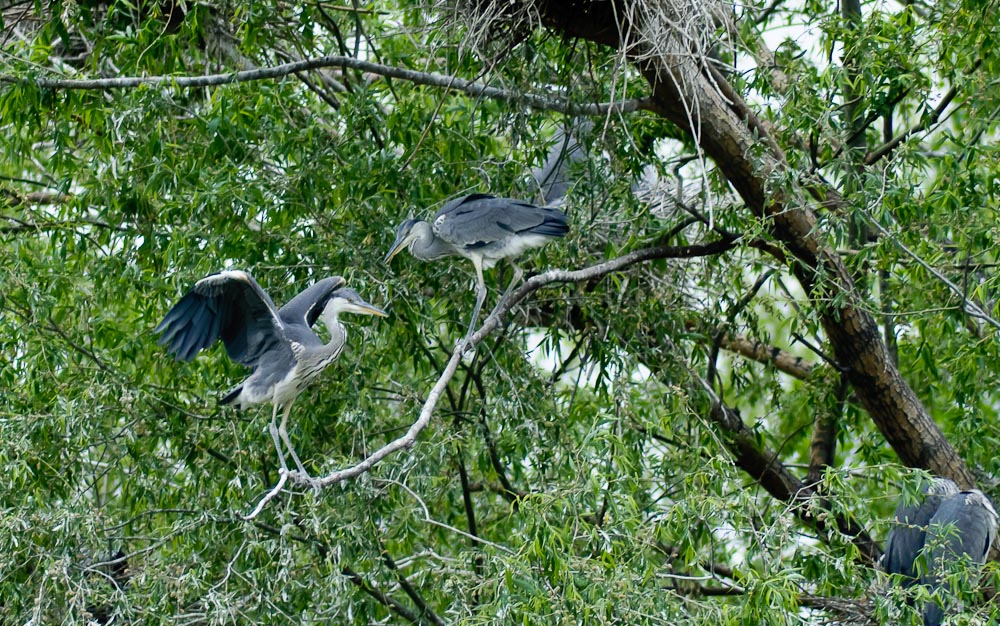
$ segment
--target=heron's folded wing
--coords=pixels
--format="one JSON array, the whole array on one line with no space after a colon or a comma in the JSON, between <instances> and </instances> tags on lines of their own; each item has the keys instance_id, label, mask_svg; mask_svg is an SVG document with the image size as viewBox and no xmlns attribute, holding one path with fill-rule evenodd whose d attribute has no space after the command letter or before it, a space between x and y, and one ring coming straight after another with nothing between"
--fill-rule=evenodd
<instances>
[{"instance_id":1,"label":"heron's folded wing","mask_svg":"<svg viewBox=\"0 0 1000 626\"><path fill-rule=\"evenodd\" d=\"M568 232L568 223L565 214L554 208L536 206L526 202L508 198L498 198L484 194L473 194L450 201L436 215L433 225L436 235L454 245L466 248L473 248L504 240L516 235L534 234L549 237L562 237Z\"/></svg>"}]
</instances>

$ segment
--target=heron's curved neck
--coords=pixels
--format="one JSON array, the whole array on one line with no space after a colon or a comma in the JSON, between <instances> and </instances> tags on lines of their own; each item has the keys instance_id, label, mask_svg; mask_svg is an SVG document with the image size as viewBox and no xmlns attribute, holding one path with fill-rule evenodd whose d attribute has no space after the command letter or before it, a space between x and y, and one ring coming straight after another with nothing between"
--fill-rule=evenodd
<instances>
[{"instance_id":1,"label":"heron's curved neck","mask_svg":"<svg viewBox=\"0 0 1000 626\"><path fill-rule=\"evenodd\" d=\"M346 341L346 328L339 322L338 313L335 311L326 311L320 316L329 333L330 339L321 349L335 356L340 351Z\"/></svg>"},{"instance_id":2,"label":"heron's curved neck","mask_svg":"<svg viewBox=\"0 0 1000 626\"><path fill-rule=\"evenodd\" d=\"M414 225L412 232L413 238L409 245L409 249L412 256L424 260L432 260L453 254L452 247L437 237L435 235L430 224L426 222L419 222Z\"/></svg>"}]
</instances>

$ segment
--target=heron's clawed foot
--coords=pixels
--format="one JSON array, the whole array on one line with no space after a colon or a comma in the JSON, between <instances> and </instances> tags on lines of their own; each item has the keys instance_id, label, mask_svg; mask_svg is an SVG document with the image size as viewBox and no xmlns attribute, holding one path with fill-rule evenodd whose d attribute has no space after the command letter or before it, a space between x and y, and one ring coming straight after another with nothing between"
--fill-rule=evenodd
<instances>
[{"instance_id":1,"label":"heron's clawed foot","mask_svg":"<svg viewBox=\"0 0 1000 626\"><path fill-rule=\"evenodd\" d=\"M470 342L471 335L468 335L458 342L456 349L460 351L463 356L466 354L470 354L475 352L475 346Z\"/></svg>"}]
</instances>

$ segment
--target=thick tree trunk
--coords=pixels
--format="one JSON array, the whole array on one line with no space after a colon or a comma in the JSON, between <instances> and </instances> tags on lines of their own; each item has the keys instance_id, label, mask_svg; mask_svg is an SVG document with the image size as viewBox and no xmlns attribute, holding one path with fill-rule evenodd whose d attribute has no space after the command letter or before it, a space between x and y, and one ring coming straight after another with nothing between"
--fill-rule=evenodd
<instances>
[{"instance_id":1,"label":"thick tree trunk","mask_svg":"<svg viewBox=\"0 0 1000 626\"><path fill-rule=\"evenodd\" d=\"M560 2L541 0L537 4L544 26L567 37L580 37L623 50L648 81L661 114L680 127L689 129L706 155L715 162L754 214L767 220L772 233L791 252L790 266L817 308L836 359L845 370L859 400L905 465L924 468L953 479L965 488L974 485L973 476L894 365L874 319L863 306L849 272L838 255L818 237L816 216L808 206L809 194L838 199L833 189L767 189L768 182L788 167L783 154L739 96L730 89L721 76L705 77L703 65L666 31L654 46L641 34L648 29L634 21L638 13L626 2ZM725 99L718 91L725 88Z\"/></svg>"}]
</instances>

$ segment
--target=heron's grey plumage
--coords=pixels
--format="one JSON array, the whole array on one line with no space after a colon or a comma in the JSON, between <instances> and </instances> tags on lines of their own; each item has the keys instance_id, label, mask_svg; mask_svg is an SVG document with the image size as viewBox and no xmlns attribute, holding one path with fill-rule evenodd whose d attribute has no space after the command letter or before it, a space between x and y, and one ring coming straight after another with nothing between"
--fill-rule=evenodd
<instances>
[{"instance_id":1,"label":"heron's grey plumage","mask_svg":"<svg viewBox=\"0 0 1000 626\"><path fill-rule=\"evenodd\" d=\"M883 569L889 574L900 574L903 578L901 583L905 586L911 585L917 581L916 561L923 548L928 524L944 499L959 492L958 486L952 481L946 478L934 477L922 490L921 498L912 503L900 502L894 514L894 525L888 537L882 563Z\"/></svg>"},{"instance_id":2,"label":"heron's grey plumage","mask_svg":"<svg viewBox=\"0 0 1000 626\"><path fill-rule=\"evenodd\" d=\"M991 546L996 539L998 518L997 513L988 498L980 490L970 490L957 493L943 500L929 522L927 529L925 557L928 565L920 581L934 590L943 587L947 590L948 586L943 580L943 575L948 572L950 565L966 557L974 563L981 564L985 562ZM931 601L926 604L924 611L924 626L938 626L943 622L944 608L936 602Z\"/></svg>"},{"instance_id":3,"label":"heron's grey plumage","mask_svg":"<svg viewBox=\"0 0 1000 626\"><path fill-rule=\"evenodd\" d=\"M201 350L213 344L217 339L222 340L231 359L247 366L256 367L262 354L267 353L273 346L282 323L274 303L250 275L239 271L226 271L203 278L170 310L154 331L162 334L158 343L168 347L178 360L189 361ZM343 279L336 277L342 284Z\"/></svg>"},{"instance_id":4,"label":"heron's grey plumage","mask_svg":"<svg viewBox=\"0 0 1000 626\"><path fill-rule=\"evenodd\" d=\"M473 328L486 294L482 268L492 268L500 259L516 257L528 249L542 245L552 239L565 236L568 231L568 219L562 211L549 207L541 207L511 198L499 198L485 194L472 194L451 200L438 211L431 223L422 220L408 219L397 227L396 239L384 259L387 263L406 246L414 257L423 260L433 260L447 256L461 256L473 261L477 276L477 300L469 330ZM519 266L511 260L515 273L511 286L523 275Z\"/></svg>"},{"instance_id":5,"label":"heron's grey plumage","mask_svg":"<svg viewBox=\"0 0 1000 626\"><path fill-rule=\"evenodd\" d=\"M354 290L343 287L344 279L338 276L326 278L307 288L279 310L248 272L226 271L201 279L168 313L154 331L163 334L159 340L179 360L189 361L201 350L221 339L230 358L251 368L251 375L219 399L222 404L232 403L242 408L267 401L273 405L271 431L282 468L286 468L281 441L301 472L305 471L288 439L286 425L293 401L341 352L346 342L346 330L338 319L339 313L348 312L385 316L385 312L364 301ZM312 326L321 317L330 334L330 340L325 343L313 332ZM284 409L280 426L276 425L278 408Z\"/></svg>"},{"instance_id":6,"label":"heron's grey plumage","mask_svg":"<svg viewBox=\"0 0 1000 626\"><path fill-rule=\"evenodd\" d=\"M469 258L481 256L483 268L490 268L500 259L521 254L526 249L544 244L547 240L564 236L568 231L568 223L565 214L560 210L548 207L539 207L529 203L509 198L499 198L485 194L472 194L449 201L435 216L432 225L435 236L454 247L457 254Z\"/></svg>"}]
</instances>

